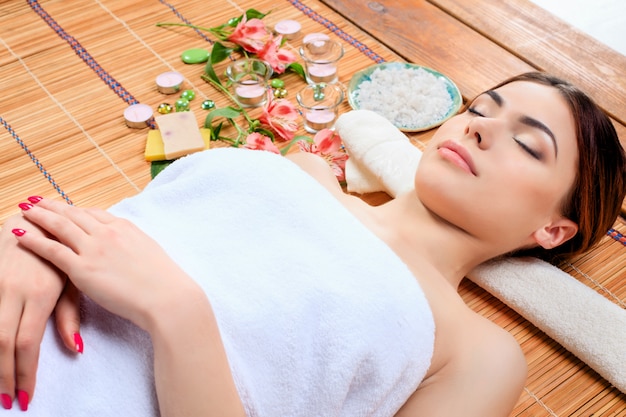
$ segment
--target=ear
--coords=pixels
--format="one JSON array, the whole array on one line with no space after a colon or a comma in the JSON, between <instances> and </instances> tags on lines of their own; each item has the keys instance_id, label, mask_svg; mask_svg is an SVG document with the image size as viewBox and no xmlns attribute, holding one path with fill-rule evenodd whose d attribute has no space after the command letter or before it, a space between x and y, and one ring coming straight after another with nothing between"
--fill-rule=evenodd
<instances>
[{"instance_id":1,"label":"ear","mask_svg":"<svg viewBox=\"0 0 626 417\"><path fill-rule=\"evenodd\" d=\"M548 224L534 232L532 236L538 245L546 249L551 249L560 245L573 237L578 232L578 225L571 220L561 217Z\"/></svg>"}]
</instances>

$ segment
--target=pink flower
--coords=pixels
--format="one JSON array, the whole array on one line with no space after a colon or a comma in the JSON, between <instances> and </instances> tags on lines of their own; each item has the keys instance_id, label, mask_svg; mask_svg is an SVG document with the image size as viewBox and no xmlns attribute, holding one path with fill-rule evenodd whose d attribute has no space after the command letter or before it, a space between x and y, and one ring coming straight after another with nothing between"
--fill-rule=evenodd
<instances>
[{"instance_id":1,"label":"pink flower","mask_svg":"<svg viewBox=\"0 0 626 417\"><path fill-rule=\"evenodd\" d=\"M263 113L259 118L260 122L270 126L283 140L292 140L298 128L298 122L299 114L294 105L289 100L283 99L274 100L272 94L268 92L268 99L266 104L263 108Z\"/></svg>"},{"instance_id":2,"label":"pink flower","mask_svg":"<svg viewBox=\"0 0 626 417\"><path fill-rule=\"evenodd\" d=\"M280 151L270 138L257 132L249 134L246 138L246 143L242 146L247 149L268 151L273 153L280 154Z\"/></svg>"},{"instance_id":3,"label":"pink flower","mask_svg":"<svg viewBox=\"0 0 626 417\"><path fill-rule=\"evenodd\" d=\"M226 39L240 46L245 50L252 53L257 53L265 47L267 43L271 41L271 36L267 30L264 22L260 19L251 19L247 22L245 15L237 25L233 33L228 36Z\"/></svg>"},{"instance_id":4,"label":"pink flower","mask_svg":"<svg viewBox=\"0 0 626 417\"><path fill-rule=\"evenodd\" d=\"M282 74L288 65L296 61L296 55L292 52L284 48L280 48L282 36L277 37L269 40L260 50L256 52L258 57L259 58L267 62L272 68L275 73Z\"/></svg>"},{"instance_id":5,"label":"pink flower","mask_svg":"<svg viewBox=\"0 0 626 417\"><path fill-rule=\"evenodd\" d=\"M342 149L342 142L340 137L335 131L328 129L322 129L313 137L313 143L302 141L298 142L301 151L313 153L318 155L325 159L330 166L338 180L339 181L345 181L345 164L348 156Z\"/></svg>"}]
</instances>

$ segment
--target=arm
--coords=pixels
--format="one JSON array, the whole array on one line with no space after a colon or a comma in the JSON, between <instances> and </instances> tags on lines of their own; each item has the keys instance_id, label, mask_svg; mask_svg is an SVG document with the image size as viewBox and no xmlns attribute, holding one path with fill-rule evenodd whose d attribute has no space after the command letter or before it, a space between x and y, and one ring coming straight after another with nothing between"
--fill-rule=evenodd
<instances>
[{"instance_id":1,"label":"arm","mask_svg":"<svg viewBox=\"0 0 626 417\"><path fill-rule=\"evenodd\" d=\"M182 269L171 260L160 246L131 223L100 210L77 208L49 200L43 200L23 212L25 218L46 230L55 240L25 231L14 231L21 245L63 270L77 287L106 309L131 321L151 334L155 355L155 379L160 409L163 416L195 416L204 415L241 416L245 414L237 392L211 306L203 291Z\"/></svg>"},{"instance_id":2,"label":"arm","mask_svg":"<svg viewBox=\"0 0 626 417\"><path fill-rule=\"evenodd\" d=\"M18 244L11 232L13 228L28 228L35 234L43 236L43 232L19 214L7 219L0 231L0 389L3 407L9 408L17 391L26 393L27 397L22 394L20 406L24 409L34 392L39 354L39 348L46 324L55 308L57 327L65 345L73 352L77 351L76 334L79 339L79 315L77 291L73 285L66 283L66 278L53 266L37 257Z\"/></svg>"},{"instance_id":3,"label":"arm","mask_svg":"<svg viewBox=\"0 0 626 417\"><path fill-rule=\"evenodd\" d=\"M483 332L476 331L472 334L466 334L458 345L458 356L423 383L396 415L396 417L414 417L419 416L442 417L456 416L473 417L508 417L518 400L526 380L527 370L526 361L515 339L500 329Z\"/></svg>"}]
</instances>

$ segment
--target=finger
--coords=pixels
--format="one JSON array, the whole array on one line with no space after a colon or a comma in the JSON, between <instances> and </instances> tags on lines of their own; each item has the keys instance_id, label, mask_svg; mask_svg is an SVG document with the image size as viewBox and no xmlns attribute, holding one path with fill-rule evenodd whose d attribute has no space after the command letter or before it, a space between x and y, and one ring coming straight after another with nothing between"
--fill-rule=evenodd
<instances>
[{"instance_id":1,"label":"finger","mask_svg":"<svg viewBox=\"0 0 626 417\"><path fill-rule=\"evenodd\" d=\"M37 302L26 304L20 323L15 344L15 374L16 390L27 393L30 399L32 399L35 388L40 349L41 343L49 316L49 308Z\"/></svg>"},{"instance_id":2,"label":"finger","mask_svg":"<svg viewBox=\"0 0 626 417\"><path fill-rule=\"evenodd\" d=\"M80 259L76 253L69 247L65 245L63 239L60 239L62 243L44 236L39 236L33 233L29 233L23 229L13 229L12 231L22 246L38 256L50 262L67 275L71 276L72 267L79 267ZM61 230L58 235L65 236L67 233L61 225L56 227L50 227L53 229L57 228ZM75 225L73 229L78 229Z\"/></svg>"},{"instance_id":3,"label":"finger","mask_svg":"<svg viewBox=\"0 0 626 417\"><path fill-rule=\"evenodd\" d=\"M22 306L19 300L6 297L0 301L0 398L2 401L2 405L6 407L10 402L7 403L7 398L13 399L15 388L15 340L18 327L22 313Z\"/></svg>"},{"instance_id":4,"label":"finger","mask_svg":"<svg viewBox=\"0 0 626 417\"><path fill-rule=\"evenodd\" d=\"M107 218L100 213L97 213L98 209L87 209L74 206L58 201L47 199L41 199L37 205L38 208L42 208L59 215L71 221L86 233L90 234L103 223L102 218ZM27 204L20 204L20 208L27 211L31 209L34 206Z\"/></svg>"},{"instance_id":5,"label":"finger","mask_svg":"<svg viewBox=\"0 0 626 417\"><path fill-rule=\"evenodd\" d=\"M56 211L50 210L50 208L45 206L44 200L35 206L27 203L21 203L20 207L22 210L24 218L37 226L41 228L64 244L70 247L77 252L81 244L87 236L85 231L65 215ZM26 242L34 239L33 232L27 237Z\"/></svg>"},{"instance_id":6,"label":"finger","mask_svg":"<svg viewBox=\"0 0 626 417\"><path fill-rule=\"evenodd\" d=\"M73 352L83 353L83 341L80 332L80 293L70 280L68 280L55 308L55 316L57 329L66 347Z\"/></svg>"}]
</instances>

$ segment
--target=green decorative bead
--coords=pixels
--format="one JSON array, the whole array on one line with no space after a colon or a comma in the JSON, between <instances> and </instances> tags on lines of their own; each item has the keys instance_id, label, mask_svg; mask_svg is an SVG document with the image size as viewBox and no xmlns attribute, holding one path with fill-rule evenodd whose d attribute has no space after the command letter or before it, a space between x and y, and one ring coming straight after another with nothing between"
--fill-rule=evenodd
<instances>
[{"instance_id":1,"label":"green decorative bead","mask_svg":"<svg viewBox=\"0 0 626 417\"><path fill-rule=\"evenodd\" d=\"M189 109L189 100L182 98L181 98L176 101L175 106L177 112L186 111L190 110Z\"/></svg>"},{"instance_id":2,"label":"green decorative bead","mask_svg":"<svg viewBox=\"0 0 626 417\"><path fill-rule=\"evenodd\" d=\"M158 107L157 109L158 113L163 114L167 114L171 113L173 109L171 105L167 103L161 103Z\"/></svg>"},{"instance_id":3,"label":"green decorative bead","mask_svg":"<svg viewBox=\"0 0 626 417\"><path fill-rule=\"evenodd\" d=\"M181 98L185 99L189 101L193 100L195 97L195 92L192 90L184 90L182 94L181 93Z\"/></svg>"},{"instance_id":4,"label":"green decorative bead","mask_svg":"<svg viewBox=\"0 0 626 417\"><path fill-rule=\"evenodd\" d=\"M285 85L284 81L278 78L273 78L270 83L271 87L275 88L282 89Z\"/></svg>"},{"instance_id":5,"label":"green decorative bead","mask_svg":"<svg viewBox=\"0 0 626 417\"><path fill-rule=\"evenodd\" d=\"M195 64L207 62L210 54L207 50L199 48L193 48L184 51L181 55L181 59L184 63L189 64Z\"/></svg>"},{"instance_id":6,"label":"green decorative bead","mask_svg":"<svg viewBox=\"0 0 626 417\"><path fill-rule=\"evenodd\" d=\"M215 107L215 103L213 100L207 99L208 100L204 100L201 105L201 108L205 110L210 110L214 108Z\"/></svg>"},{"instance_id":7,"label":"green decorative bead","mask_svg":"<svg viewBox=\"0 0 626 417\"><path fill-rule=\"evenodd\" d=\"M324 83L320 83L322 84L316 84L312 87L314 92L313 97L315 101L320 101L324 100L325 97L324 90L326 88L326 84Z\"/></svg>"}]
</instances>

